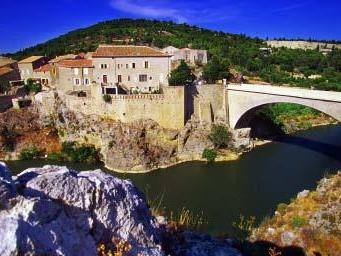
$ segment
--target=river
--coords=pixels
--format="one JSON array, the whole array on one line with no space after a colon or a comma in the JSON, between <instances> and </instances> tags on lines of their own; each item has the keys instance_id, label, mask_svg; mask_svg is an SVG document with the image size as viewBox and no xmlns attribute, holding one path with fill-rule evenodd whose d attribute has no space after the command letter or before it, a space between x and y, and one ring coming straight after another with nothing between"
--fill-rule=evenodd
<instances>
[{"instance_id":1,"label":"river","mask_svg":"<svg viewBox=\"0 0 341 256\"><path fill-rule=\"evenodd\" d=\"M117 176L130 179L152 199L163 198L162 203L168 213L172 211L176 212L183 207L190 209L193 213L200 214L202 211L208 223L202 226L202 230L213 235L220 235L225 234L233 236L235 231L231 224L239 219L240 214L247 216L255 216L258 222L267 216L271 216L279 203L287 203L299 192L305 189L314 189L317 183L324 175L336 173L341 167L341 125L315 127L313 129L288 136L281 136L272 143L257 147L252 151L243 155L238 161L209 164L198 162L185 163L165 169L146 174L128 175L117 174ZM31 161L25 162L15 161L7 163L14 172L19 172L29 167L41 166L48 163L40 161ZM85 170L99 168L103 166L90 166L78 164L69 164L77 170Z\"/></svg>"}]
</instances>

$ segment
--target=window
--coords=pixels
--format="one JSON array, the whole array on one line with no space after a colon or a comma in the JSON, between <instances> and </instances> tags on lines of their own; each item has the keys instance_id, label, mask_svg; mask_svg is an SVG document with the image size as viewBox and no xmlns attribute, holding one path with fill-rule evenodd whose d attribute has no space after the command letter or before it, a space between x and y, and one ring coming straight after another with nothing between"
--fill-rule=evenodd
<instances>
[{"instance_id":1,"label":"window","mask_svg":"<svg viewBox=\"0 0 341 256\"><path fill-rule=\"evenodd\" d=\"M127 65L126 63L126 69L130 68L129 67L128 63Z\"/></svg>"},{"instance_id":2,"label":"window","mask_svg":"<svg viewBox=\"0 0 341 256\"><path fill-rule=\"evenodd\" d=\"M74 81L74 85L75 85L79 86L80 84L80 79L79 78L75 78Z\"/></svg>"},{"instance_id":3,"label":"window","mask_svg":"<svg viewBox=\"0 0 341 256\"><path fill-rule=\"evenodd\" d=\"M107 69L108 67L108 65L106 64L100 64L100 68L103 69Z\"/></svg>"},{"instance_id":4,"label":"window","mask_svg":"<svg viewBox=\"0 0 341 256\"><path fill-rule=\"evenodd\" d=\"M149 68L149 62L147 61L144 62L144 67L147 68Z\"/></svg>"},{"instance_id":5,"label":"window","mask_svg":"<svg viewBox=\"0 0 341 256\"><path fill-rule=\"evenodd\" d=\"M122 83L122 75L118 75L118 83Z\"/></svg>"},{"instance_id":6,"label":"window","mask_svg":"<svg viewBox=\"0 0 341 256\"><path fill-rule=\"evenodd\" d=\"M116 94L117 90L116 92L116 88L105 88L106 94L112 94L110 95L115 94Z\"/></svg>"},{"instance_id":7,"label":"window","mask_svg":"<svg viewBox=\"0 0 341 256\"><path fill-rule=\"evenodd\" d=\"M77 75L79 74L79 72L78 68L74 68L74 74Z\"/></svg>"},{"instance_id":8,"label":"window","mask_svg":"<svg viewBox=\"0 0 341 256\"><path fill-rule=\"evenodd\" d=\"M88 68L84 68L83 71L84 75L88 75L89 73L89 72Z\"/></svg>"},{"instance_id":9,"label":"window","mask_svg":"<svg viewBox=\"0 0 341 256\"><path fill-rule=\"evenodd\" d=\"M136 67L136 63L132 63L132 68L135 69Z\"/></svg>"},{"instance_id":10,"label":"window","mask_svg":"<svg viewBox=\"0 0 341 256\"><path fill-rule=\"evenodd\" d=\"M120 69L120 64L119 65L118 63L117 68Z\"/></svg>"},{"instance_id":11,"label":"window","mask_svg":"<svg viewBox=\"0 0 341 256\"><path fill-rule=\"evenodd\" d=\"M84 85L88 85L87 86L91 83L90 82L88 78L85 78L84 81Z\"/></svg>"},{"instance_id":12,"label":"window","mask_svg":"<svg viewBox=\"0 0 341 256\"><path fill-rule=\"evenodd\" d=\"M127 80L130 81L130 76L128 74Z\"/></svg>"},{"instance_id":13,"label":"window","mask_svg":"<svg viewBox=\"0 0 341 256\"><path fill-rule=\"evenodd\" d=\"M147 75L139 75L139 82L147 82Z\"/></svg>"}]
</instances>

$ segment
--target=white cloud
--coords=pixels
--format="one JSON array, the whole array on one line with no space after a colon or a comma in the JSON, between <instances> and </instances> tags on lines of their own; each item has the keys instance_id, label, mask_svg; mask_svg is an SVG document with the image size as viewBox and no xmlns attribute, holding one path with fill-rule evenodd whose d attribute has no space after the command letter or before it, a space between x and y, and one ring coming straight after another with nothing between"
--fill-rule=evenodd
<instances>
[{"instance_id":1,"label":"white cloud","mask_svg":"<svg viewBox=\"0 0 341 256\"><path fill-rule=\"evenodd\" d=\"M179 9L174 8L170 8L159 6L154 6L150 5L150 1L142 1L120 0L112 0L111 5L113 8L122 12L128 13L140 16L152 18L169 18L173 19L178 22L181 23L187 22L188 19L183 15L181 13Z\"/></svg>"}]
</instances>

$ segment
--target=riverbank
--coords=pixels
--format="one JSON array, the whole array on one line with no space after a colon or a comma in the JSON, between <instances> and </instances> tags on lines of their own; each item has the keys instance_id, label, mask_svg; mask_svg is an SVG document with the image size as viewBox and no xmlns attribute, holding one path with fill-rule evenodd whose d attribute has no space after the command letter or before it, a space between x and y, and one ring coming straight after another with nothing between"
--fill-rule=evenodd
<instances>
[{"instance_id":1,"label":"riverbank","mask_svg":"<svg viewBox=\"0 0 341 256\"><path fill-rule=\"evenodd\" d=\"M335 175L326 177L319 181L317 188L313 191L305 190L299 193L296 198L292 200L289 204L282 203L278 205L274 217L264 220L259 227L254 230L250 240L253 242L261 240L270 242L274 244L278 247L296 247L298 252L300 247L306 255L329 255L338 256L341 252L341 171Z\"/></svg>"},{"instance_id":2,"label":"riverbank","mask_svg":"<svg viewBox=\"0 0 341 256\"><path fill-rule=\"evenodd\" d=\"M124 174L130 173L131 174L144 174L160 170L166 169L182 164L186 163L195 162L207 163L207 160L202 157L202 155L195 156L191 155L186 159L181 159L167 165L158 166L153 168L148 169L144 169L142 168L135 171L130 169L128 173L126 170L115 169L111 167L104 164L105 168L114 172ZM237 161L243 153L242 152L238 152L231 150L219 150L217 156L215 160L216 163L221 163L226 162Z\"/></svg>"}]
</instances>

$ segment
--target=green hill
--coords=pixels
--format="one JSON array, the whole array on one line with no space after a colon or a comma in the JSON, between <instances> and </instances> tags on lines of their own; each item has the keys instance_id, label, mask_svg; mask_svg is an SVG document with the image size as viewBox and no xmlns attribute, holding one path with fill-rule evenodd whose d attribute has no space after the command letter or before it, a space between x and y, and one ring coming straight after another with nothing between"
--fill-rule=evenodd
<instances>
[{"instance_id":1,"label":"green hill","mask_svg":"<svg viewBox=\"0 0 341 256\"><path fill-rule=\"evenodd\" d=\"M75 30L41 44L22 50L10 55L17 60L32 55L44 55L51 57L68 53L74 53L94 51L98 45L103 43L110 44L114 43L119 44L124 43L119 40L130 40L129 44L144 44L159 47L161 48L170 45L177 47L186 47L191 44L193 48L199 48L208 49L211 54L215 54L228 45L233 46L237 46L241 44L248 44L257 50L263 43L263 40L255 39L242 35L236 35L214 31L184 24L176 24L172 22L167 22L141 19L137 20L127 19L119 19L99 23L89 27Z\"/></svg>"},{"instance_id":2,"label":"green hill","mask_svg":"<svg viewBox=\"0 0 341 256\"><path fill-rule=\"evenodd\" d=\"M310 50L280 48L273 50L272 54L267 54L258 49L266 46L264 40L243 35L239 35L205 29L189 25L163 21L138 19L119 19L99 23L89 27L72 31L66 34L38 45L7 55L18 60L31 55L45 55L51 58L62 54L94 51L100 43L120 44L124 43L149 45L161 48L170 45L177 47L190 47L208 50L210 59L217 59L227 67L232 67L248 76L257 78L271 83L305 87L314 87L318 89L341 91L341 50L334 49L329 55L324 55L316 49ZM310 75L318 75L311 79Z\"/></svg>"}]
</instances>

